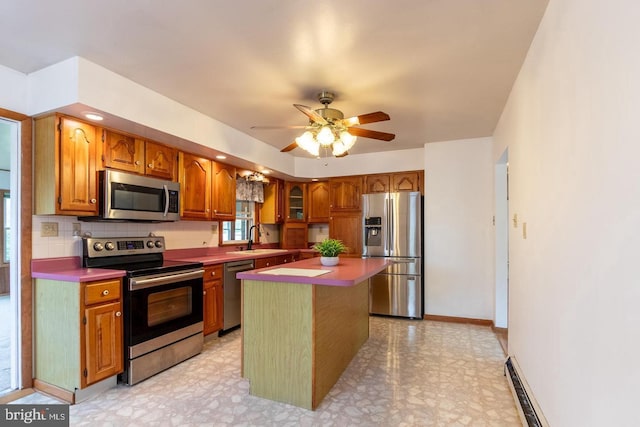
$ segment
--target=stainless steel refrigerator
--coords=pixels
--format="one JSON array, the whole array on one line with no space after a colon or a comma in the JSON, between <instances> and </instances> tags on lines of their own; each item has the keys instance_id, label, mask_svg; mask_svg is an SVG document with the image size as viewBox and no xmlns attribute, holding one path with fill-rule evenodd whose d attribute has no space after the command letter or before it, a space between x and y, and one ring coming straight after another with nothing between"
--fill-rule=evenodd
<instances>
[{"instance_id":1,"label":"stainless steel refrigerator","mask_svg":"<svg viewBox=\"0 0 640 427\"><path fill-rule=\"evenodd\" d=\"M370 313L402 317L422 319L424 313L423 300L422 260L423 248L422 217L422 198L420 192L399 192L395 193L363 194L363 258L372 257L383 257L391 260L391 265L382 272L369 279L369 299Z\"/></svg>"}]
</instances>

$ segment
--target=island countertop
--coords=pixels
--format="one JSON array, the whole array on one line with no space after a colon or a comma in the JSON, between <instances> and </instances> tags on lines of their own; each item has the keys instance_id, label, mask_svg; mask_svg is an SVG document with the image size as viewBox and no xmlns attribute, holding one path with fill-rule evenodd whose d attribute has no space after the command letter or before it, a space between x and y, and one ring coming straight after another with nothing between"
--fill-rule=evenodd
<instances>
[{"instance_id":1,"label":"island countertop","mask_svg":"<svg viewBox=\"0 0 640 427\"><path fill-rule=\"evenodd\" d=\"M285 269L282 265L246 271L237 274L238 279L306 284L332 286L353 286L384 270L390 264L387 260L380 258L354 258L340 257L338 266L322 266L318 257L287 264ZM285 274L272 274L275 272L282 272ZM323 274L321 270L328 271Z\"/></svg>"}]
</instances>

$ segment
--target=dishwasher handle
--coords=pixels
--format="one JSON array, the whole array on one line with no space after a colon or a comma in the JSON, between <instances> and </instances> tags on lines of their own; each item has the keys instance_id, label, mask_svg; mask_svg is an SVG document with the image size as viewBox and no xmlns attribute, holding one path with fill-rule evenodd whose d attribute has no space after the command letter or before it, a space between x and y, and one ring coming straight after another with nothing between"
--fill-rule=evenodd
<instances>
[{"instance_id":1,"label":"dishwasher handle","mask_svg":"<svg viewBox=\"0 0 640 427\"><path fill-rule=\"evenodd\" d=\"M225 265L225 271L233 273L234 272L246 271L249 270L254 269L254 264L255 263L252 262L248 263L244 263L240 264L230 265L229 266Z\"/></svg>"}]
</instances>

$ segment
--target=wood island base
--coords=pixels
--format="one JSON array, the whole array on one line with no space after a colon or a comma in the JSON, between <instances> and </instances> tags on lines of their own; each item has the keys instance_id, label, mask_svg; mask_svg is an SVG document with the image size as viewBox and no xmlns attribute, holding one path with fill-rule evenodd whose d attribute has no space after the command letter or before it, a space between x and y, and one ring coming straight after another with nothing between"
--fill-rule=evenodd
<instances>
[{"instance_id":1,"label":"wood island base","mask_svg":"<svg viewBox=\"0 0 640 427\"><path fill-rule=\"evenodd\" d=\"M316 409L369 336L368 281L364 280L352 286L331 286L271 281L243 280L242 348L243 376L250 380L250 394L256 396L290 404L312 410Z\"/></svg>"}]
</instances>

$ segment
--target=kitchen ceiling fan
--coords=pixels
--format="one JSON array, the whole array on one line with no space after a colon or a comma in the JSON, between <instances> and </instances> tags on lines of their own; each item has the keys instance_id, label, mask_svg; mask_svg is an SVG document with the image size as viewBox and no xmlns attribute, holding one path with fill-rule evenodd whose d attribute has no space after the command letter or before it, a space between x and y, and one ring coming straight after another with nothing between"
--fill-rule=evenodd
<instances>
[{"instance_id":1,"label":"kitchen ceiling fan","mask_svg":"<svg viewBox=\"0 0 640 427\"><path fill-rule=\"evenodd\" d=\"M345 118L343 113L339 110L329 107L335 97L335 93L325 91L318 93L318 100L324 107L315 110L300 104L292 104L309 118L309 124L297 126L253 126L252 129L305 129L304 133L296 138L294 142L283 148L280 152L287 152L299 147L319 158L321 149L330 150L335 157L343 157L347 155L349 150L355 143L357 137L362 137L386 141L390 141L396 138L394 134L357 127L364 124L389 120L391 116L381 111Z\"/></svg>"}]
</instances>

